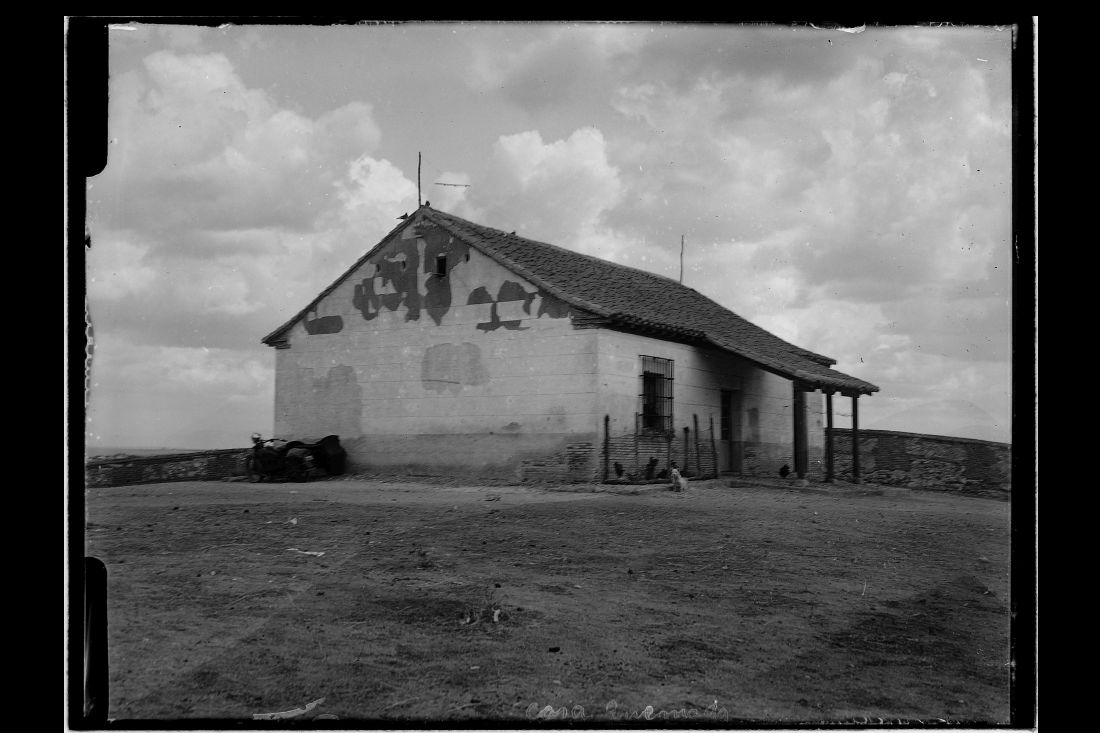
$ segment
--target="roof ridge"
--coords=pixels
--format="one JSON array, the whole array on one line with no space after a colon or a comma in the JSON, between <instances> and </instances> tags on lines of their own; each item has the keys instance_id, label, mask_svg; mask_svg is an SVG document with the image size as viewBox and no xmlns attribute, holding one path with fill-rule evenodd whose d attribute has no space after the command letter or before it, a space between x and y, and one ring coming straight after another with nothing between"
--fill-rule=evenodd
<instances>
[{"instance_id":1,"label":"roof ridge","mask_svg":"<svg viewBox=\"0 0 1100 733\"><path fill-rule=\"evenodd\" d=\"M424 205L422 208L445 219L450 220L477 230L489 231L518 243L529 243L583 258L603 266L609 266L638 273L646 277L659 279L696 295L722 311L732 314L749 326L765 332L791 349L797 356L825 366L829 366L836 363L835 359L806 349L770 333L699 291L669 277L643 269L604 259L546 242L525 237L512 232L506 232L498 228L476 223L450 213ZM535 280L540 278L509 258L507 264L517 269L524 270L523 274ZM587 302L583 307L606 314L611 312ZM576 299L570 293L566 300ZM494 257L500 253L491 253Z\"/></svg>"},{"instance_id":2,"label":"roof ridge","mask_svg":"<svg viewBox=\"0 0 1100 733\"><path fill-rule=\"evenodd\" d=\"M609 264L621 268L641 273L651 277L660 278L694 291L694 289L673 280L668 276L646 270L574 250L551 243L519 235L514 232L506 232L498 228L476 223L450 213L427 206L424 206L432 212L476 228L489 230L522 242L527 242L585 258L603 265Z\"/></svg>"}]
</instances>

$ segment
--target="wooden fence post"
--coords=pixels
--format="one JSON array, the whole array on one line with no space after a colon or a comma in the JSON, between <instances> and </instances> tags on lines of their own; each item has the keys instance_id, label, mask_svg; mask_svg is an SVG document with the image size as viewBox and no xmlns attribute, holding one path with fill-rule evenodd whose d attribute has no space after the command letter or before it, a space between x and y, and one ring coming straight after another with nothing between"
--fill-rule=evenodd
<instances>
[{"instance_id":1,"label":"wooden fence post","mask_svg":"<svg viewBox=\"0 0 1100 733\"><path fill-rule=\"evenodd\" d=\"M689 444L690 436L690 428L686 425L684 428L684 465L681 471L682 474L687 472L689 470L690 460L690 448Z\"/></svg>"},{"instance_id":2,"label":"wooden fence post","mask_svg":"<svg viewBox=\"0 0 1100 733\"><path fill-rule=\"evenodd\" d=\"M697 468L697 472L701 479L703 472L703 467L701 461L701 457L699 443L699 423L697 414L693 414L694 443Z\"/></svg>"},{"instance_id":3,"label":"wooden fence post","mask_svg":"<svg viewBox=\"0 0 1100 733\"><path fill-rule=\"evenodd\" d=\"M671 472L672 450L672 442L674 431L671 427L665 432L666 438L666 471Z\"/></svg>"},{"instance_id":4,"label":"wooden fence post","mask_svg":"<svg viewBox=\"0 0 1100 733\"><path fill-rule=\"evenodd\" d=\"M636 428L632 437L633 442L634 462L634 468L633 472L636 481L640 470L639 464L638 445L640 431L638 427L638 417L636 417Z\"/></svg>"},{"instance_id":5,"label":"wooden fence post","mask_svg":"<svg viewBox=\"0 0 1100 733\"><path fill-rule=\"evenodd\" d=\"M717 478L719 474L717 454L714 427L713 414L710 413L709 420L711 451L711 458L713 462L713 477Z\"/></svg>"},{"instance_id":6,"label":"wooden fence post","mask_svg":"<svg viewBox=\"0 0 1100 733\"><path fill-rule=\"evenodd\" d=\"M604 423L604 429L605 433L604 438L603 473L603 481L606 482L609 480L609 453L610 441L609 430L610 416L605 414Z\"/></svg>"}]
</instances>

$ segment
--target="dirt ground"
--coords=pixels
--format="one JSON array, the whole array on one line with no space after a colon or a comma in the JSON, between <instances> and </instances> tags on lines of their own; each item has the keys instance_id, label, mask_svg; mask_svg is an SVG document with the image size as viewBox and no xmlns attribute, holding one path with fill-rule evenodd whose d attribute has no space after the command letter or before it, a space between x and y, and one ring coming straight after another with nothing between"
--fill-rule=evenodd
<instances>
[{"instance_id":1,"label":"dirt ground","mask_svg":"<svg viewBox=\"0 0 1100 733\"><path fill-rule=\"evenodd\" d=\"M110 718L118 720L252 719L257 715L288 713L296 723L321 719L459 722L548 718L596 723L633 719L795 723L809 721L1002 723L1009 716L1009 502L894 489L884 493L694 484L688 492L584 493L511 486L466 486L327 479L304 484L195 482L89 489L85 553L105 561L109 572Z\"/></svg>"}]
</instances>

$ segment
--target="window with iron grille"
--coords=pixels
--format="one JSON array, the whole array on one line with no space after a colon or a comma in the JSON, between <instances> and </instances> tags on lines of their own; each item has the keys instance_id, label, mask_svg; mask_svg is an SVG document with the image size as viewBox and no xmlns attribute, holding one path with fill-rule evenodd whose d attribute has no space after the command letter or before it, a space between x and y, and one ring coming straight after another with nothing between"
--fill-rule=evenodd
<instances>
[{"instance_id":1,"label":"window with iron grille","mask_svg":"<svg viewBox=\"0 0 1100 733\"><path fill-rule=\"evenodd\" d=\"M639 397L640 410L637 414L638 432L658 433L663 434L672 432L673 384L673 360L643 355L641 359L641 372L640 377L641 389Z\"/></svg>"}]
</instances>

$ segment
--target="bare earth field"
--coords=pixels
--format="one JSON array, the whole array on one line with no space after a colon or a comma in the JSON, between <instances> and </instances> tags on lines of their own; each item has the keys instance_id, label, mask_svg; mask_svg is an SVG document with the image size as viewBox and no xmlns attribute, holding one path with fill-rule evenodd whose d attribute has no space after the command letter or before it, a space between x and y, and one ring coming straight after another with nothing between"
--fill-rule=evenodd
<instances>
[{"instance_id":1,"label":"bare earth field","mask_svg":"<svg viewBox=\"0 0 1100 733\"><path fill-rule=\"evenodd\" d=\"M297 723L328 716L350 720L522 722L539 716L599 723L618 720L693 718L700 722L937 721L1004 724L1009 717L1009 502L903 490L881 493L693 484L689 492L577 493L513 486L467 486L327 479L304 484L196 482L89 489L85 553L104 560L109 572L110 718L120 720L253 719L254 715L291 711Z\"/></svg>"}]
</instances>

